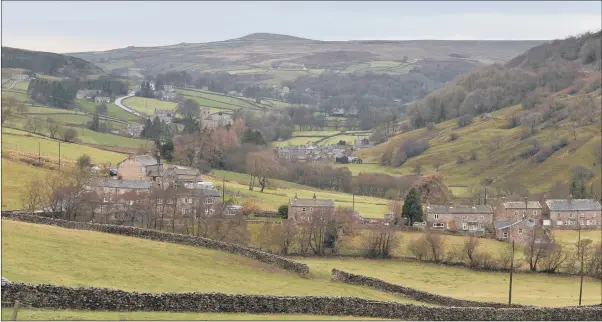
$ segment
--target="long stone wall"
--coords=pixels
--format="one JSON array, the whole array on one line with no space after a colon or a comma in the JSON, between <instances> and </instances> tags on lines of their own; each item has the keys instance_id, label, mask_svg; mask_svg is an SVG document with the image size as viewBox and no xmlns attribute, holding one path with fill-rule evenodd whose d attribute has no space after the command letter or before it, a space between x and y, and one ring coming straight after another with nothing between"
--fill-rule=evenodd
<instances>
[{"instance_id":1,"label":"long stone wall","mask_svg":"<svg viewBox=\"0 0 602 322\"><path fill-rule=\"evenodd\" d=\"M494 302L484 302L456 299L451 297L443 296L418 290L411 288L389 283L385 281L378 279L360 275L357 275L334 269L333 268L331 276L332 280L350 284L364 286L380 291L399 294L411 299L426 303L429 303L444 306L467 307L489 307L498 308L509 307L508 305L506 304ZM510 307L523 307L525 306L513 304Z\"/></svg>"},{"instance_id":2,"label":"long stone wall","mask_svg":"<svg viewBox=\"0 0 602 322\"><path fill-rule=\"evenodd\" d=\"M598 321L602 313L602 307L566 308L542 308L526 307L522 308L460 307L436 307L376 301L350 297L314 297L306 296L300 297L249 295L233 295L218 293L163 293L157 294L129 292L100 288L74 288L50 285L31 285L19 283L9 283L2 286L2 303L14 303L17 299L26 306L38 308L78 310L130 311L208 312L241 313L302 314L369 317L406 320L439 321L460 321L493 320L516 321L527 320L538 321L542 320L565 321Z\"/></svg>"},{"instance_id":3,"label":"long stone wall","mask_svg":"<svg viewBox=\"0 0 602 322\"><path fill-rule=\"evenodd\" d=\"M11 220L56 226L64 228L95 231L126 236L179 244L209 248L244 256L288 270L303 275L309 274L309 269L307 265L273 254L265 252L249 247L217 241L211 239L180 234L164 232L148 229L125 226L90 223L77 222L51 218L14 212L2 212L2 218Z\"/></svg>"}]
</instances>

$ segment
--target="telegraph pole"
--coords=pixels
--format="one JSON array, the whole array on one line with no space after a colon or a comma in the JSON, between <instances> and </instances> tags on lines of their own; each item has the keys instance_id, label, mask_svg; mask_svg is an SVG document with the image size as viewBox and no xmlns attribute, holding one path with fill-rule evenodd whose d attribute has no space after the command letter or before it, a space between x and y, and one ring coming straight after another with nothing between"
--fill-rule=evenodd
<instances>
[{"instance_id":1,"label":"telegraph pole","mask_svg":"<svg viewBox=\"0 0 602 322\"><path fill-rule=\"evenodd\" d=\"M223 176L222 189L222 206L225 202L225 176Z\"/></svg>"},{"instance_id":2,"label":"telegraph pole","mask_svg":"<svg viewBox=\"0 0 602 322\"><path fill-rule=\"evenodd\" d=\"M515 244L513 239L512 246L512 253L510 269L509 289L509 299L508 303L509 307L511 305L512 295L512 290L513 272L513 268L514 256Z\"/></svg>"},{"instance_id":3,"label":"telegraph pole","mask_svg":"<svg viewBox=\"0 0 602 322\"><path fill-rule=\"evenodd\" d=\"M58 144L59 142L59 150L58 148L59 152L59 170L61 167L61 143L59 140Z\"/></svg>"},{"instance_id":4,"label":"telegraph pole","mask_svg":"<svg viewBox=\"0 0 602 322\"><path fill-rule=\"evenodd\" d=\"M581 306L582 302L583 279L583 263L585 248L584 250L584 245L581 244L581 229L580 218L577 218L578 222L578 248L581 252L580 257L580 283L579 302L579 306Z\"/></svg>"},{"instance_id":5,"label":"telegraph pole","mask_svg":"<svg viewBox=\"0 0 602 322\"><path fill-rule=\"evenodd\" d=\"M38 163L41 164L41 155L40 146L40 142L38 142Z\"/></svg>"},{"instance_id":6,"label":"telegraph pole","mask_svg":"<svg viewBox=\"0 0 602 322\"><path fill-rule=\"evenodd\" d=\"M352 209L353 213L355 208L354 207L354 205L355 194L353 191L352 200Z\"/></svg>"}]
</instances>

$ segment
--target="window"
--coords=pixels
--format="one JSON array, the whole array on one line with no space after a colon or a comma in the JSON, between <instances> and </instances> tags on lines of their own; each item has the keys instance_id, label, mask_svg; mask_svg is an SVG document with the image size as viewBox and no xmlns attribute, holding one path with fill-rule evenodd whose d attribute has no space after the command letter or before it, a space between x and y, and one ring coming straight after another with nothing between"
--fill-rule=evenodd
<instances>
[{"instance_id":1,"label":"window","mask_svg":"<svg viewBox=\"0 0 602 322\"><path fill-rule=\"evenodd\" d=\"M192 198L187 198L187 202L191 204L192 202Z\"/></svg>"},{"instance_id":2,"label":"window","mask_svg":"<svg viewBox=\"0 0 602 322\"><path fill-rule=\"evenodd\" d=\"M584 213L581 213L580 216L580 218L584 218Z\"/></svg>"},{"instance_id":3,"label":"window","mask_svg":"<svg viewBox=\"0 0 602 322\"><path fill-rule=\"evenodd\" d=\"M435 214L434 217L435 220L438 220L439 219L439 215L437 214Z\"/></svg>"},{"instance_id":4,"label":"window","mask_svg":"<svg viewBox=\"0 0 602 322\"><path fill-rule=\"evenodd\" d=\"M587 220L586 223L586 225L590 225L593 223L589 220Z\"/></svg>"},{"instance_id":5,"label":"window","mask_svg":"<svg viewBox=\"0 0 602 322\"><path fill-rule=\"evenodd\" d=\"M562 226L563 225L563 221L557 221L557 226Z\"/></svg>"},{"instance_id":6,"label":"window","mask_svg":"<svg viewBox=\"0 0 602 322\"><path fill-rule=\"evenodd\" d=\"M478 226L479 229L483 229L484 227L485 226L481 223L479 223Z\"/></svg>"},{"instance_id":7,"label":"window","mask_svg":"<svg viewBox=\"0 0 602 322\"><path fill-rule=\"evenodd\" d=\"M157 204L161 205L162 203L163 205L163 200L162 199L158 199L157 202Z\"/></svg>"},{"instance_id":8,"label":"window","mask_svg":"<svg viewBox=\"0 0 602 322\"><path fill-rule=\"evenodd\" d=\"M481 221L484 220L484 215L481 215L480 218Z\"/></svg>"},{"instance_id":9,"label":"window","mask_svg":"<svg viewBox=\"0 0 602 322\"><path fill-rule=\"evenodd\" d=\"M521 228L518 229L518 234L521 235L523 234L523 229Z\"/></svg>"},{"instance_id":10,"label":"window","mask_svg":"<svg viewBox=\"0 0 602 322\"><path fill-rule=\"evenodd\" d=\"M537 216L537 210L533 210L533 216Z\"/></svg>"},{"instance_id":11,"label":"window","mask_svg":"<svg viewBox=\"0 0 602 322\"><path fill-rule=\"evenodd\" d=\"M304 208L303 206L302 211L305 212L306 210L305 206Z\"/></svg>"},{"instance_id":12,"label":"window","mask_svg":"<svg viewBox=\"0 0 602 322\"><path fill-rule=\"evenodd\" d=\"M467 223L462 223L462 230L467 230L468 228L468 227Z\"/></svg>"},{"instance_id":13,"label":"window","mask_svg":"<svg viewBox=\"0 0 602 322\"><path fill-rule=\"evenodd\" d=\"M526 217L526 211L522 211L523 218L525 215Z\"/></svg>"},{"instance_id":14,"label":"window","mask_svg":"<svg viewBox=\"0 0 602 322\"><path fill-rule=\"evenodd\" d=\"M462 219L462 221L467 221L467 217L465 216L463 216Z\"/></svg>"},{"instance_id":15,"label":"window","mask_svg":"<svg viewBox=\"0 0 602 322\"><path fill-rule=\"evenodd\" d=\"M518 211L514 211L514 215L517 216L518 216Z\"/></svg>"},{"instance_id":16,"label":"window","mask_svg":"<svg viewBox=\"0 0 602 322\"><path fill-rule=\"evenodd\" d=\"M433 227L438 228L443 228L444 226L444 224L442 223L433 223Z\"/></svg>"},{"instance_id":17,"label":"window","mask_svg":"<svg viewBox=\"0 0 602 322\"><path fill-rule=\"evenodd\" d=\"M313 211L313 207L310 207L310 211Z\"/></svg>"},{"instance_id":18,"label":"window","mask_svg":"<svg viewBox=\"0 0 602 322\"><path fill-rule=\"evenodd\" d=\"M508 232L503 232L503 238L508 238Z\"/></svg>"},{"instance_id":19,"label":"window","mask_svg":"<svg viewBox=\"0 0 602 322\"><path fill-rule=\"evenodd\" d=\"M584 225L584 221L582 220L580 220L579 223L580 225Z\"/></svg>"}]
</instances>

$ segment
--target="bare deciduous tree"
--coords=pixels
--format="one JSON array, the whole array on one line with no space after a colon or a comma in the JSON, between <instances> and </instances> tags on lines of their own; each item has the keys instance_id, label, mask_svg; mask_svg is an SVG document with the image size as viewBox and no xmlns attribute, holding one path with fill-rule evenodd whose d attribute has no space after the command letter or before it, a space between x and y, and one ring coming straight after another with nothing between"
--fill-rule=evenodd
<instances>
[{"instance_id":1,"label":"bare deciduous tree","mask_svg":"<svg viewBox=\"0 0 602 322\"><path fill-rule=\"evenodd\" d=\"M462 249L463 257L467 258L468 259L468 263L470 267L474 267L476 263L475 262L475 252L479 244L479 240L474 236L471 236L467 239L465 239L464 244Z\"/></svg>"},{"instance_id":2,"label":"bare deciduous tree","mask_svg":"<svg viewBox=\"0 0 602 322\"><path fill-rule=\"evenodd\" d=\"M391 257L392 249L399 245L399 239L393 226L390 226L382 224L370 230L368 234L365 237L364 243L365 255L372 258L387 258Z\"/></svg>"}]
</instances>

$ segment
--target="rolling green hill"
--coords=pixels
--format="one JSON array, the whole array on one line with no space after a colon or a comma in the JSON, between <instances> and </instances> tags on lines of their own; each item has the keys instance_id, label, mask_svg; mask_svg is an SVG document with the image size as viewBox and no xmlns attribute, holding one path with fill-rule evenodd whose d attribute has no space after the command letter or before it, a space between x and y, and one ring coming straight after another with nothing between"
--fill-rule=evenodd
<instances>
[{"instance_id":1,"label":"rolling green hill","mask_svg":"<svg viewBox=\"0 0 602 322\"><path fill-rule=\"evenodd\" d=\"M484 179L489 178L500 183L505 182L519 184L529 189L529 193L540 193L546 191L557 181L566 181L570 179L571 167L581 165L591 170L594 175L592 181L599 196L601 172L593 149L601 144L600 115L598 110L597 122L588 125L578 126L574 137L572 123L568 120L559 121L558 126L539 125L535 134L525 139L520 139L524 127L507 128L508 120L513 114L522 110L521 106L517 105L491 113L491 118L475 117L471 124L458 128L457 119L451 120L438 124L431 130L424 128L407 132L394 137L382 144L357 152L363 159L379 163L384 152L391 151L395 154L402 143L411 140L427 140L430 147L420 155L409 159L399 167L392 167L375 164L348 166L355 173L362 172L378 172L396 175L411 175L417 162L422 166L422 173L435 172L435 165L439 163L438 171L445 176L447 185L460 185L480 187ZM568 145L551 154L544 162L538 162L535 156L521 157L521 154L531 147L533 140L537 140L541 146L549 145L562 138L568 138ZM593 94L596 104L600 105L599 91ZM458 136L457 140L451 141L452 132ZM472 152L476 153L476 160L471 160ZM460 157L464 159L464 163L457 163Z\"/></svg>"},{"instance_id":2,"label":"rolling green hill","mask_svg":"<svg viewBox=\"0 0 602 322\"><path fill-rule=\"evenodd\" d=\"M40 73L52 76L60 76L77 77L104 74L103 70L97 66L83 59L61 54L26 50L2 46L2 68L19 68L29 70L35 73Z\"/></svg>"}]
</instances>

